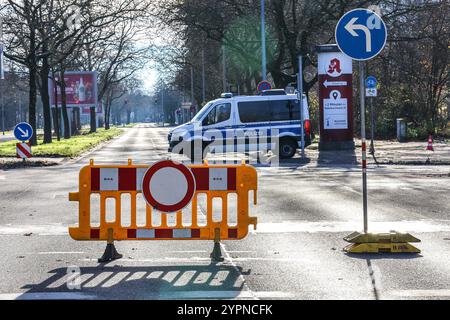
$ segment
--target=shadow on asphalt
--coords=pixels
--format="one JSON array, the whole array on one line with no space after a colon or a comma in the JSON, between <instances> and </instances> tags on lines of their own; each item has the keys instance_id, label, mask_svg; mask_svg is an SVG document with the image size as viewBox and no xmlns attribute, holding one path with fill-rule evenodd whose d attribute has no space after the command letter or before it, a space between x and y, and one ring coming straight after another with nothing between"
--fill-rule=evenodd
<instances>
[{"instance_id":1,"label":"shadow on asphalt","mask_svg":"<svg viewBox=\"0 0 450 320\"><path fill-rule=\"evenodd\" d=\"M120 266L120 260L105 264L101 264L95 267L81 267L77 273L80 277L78 283L76 275L67 268L60 268L49 271L50 276L41 283L25 285L22 289L29 289L23 295L22 299L27 299L27 295L35 293L45 294L63 292L69 292L85 295L92 298L99 299L191 299L199 298L204 299L231 298L238 297L245 285L241 280L241 274L248 275L250 271L244 271L239 267L221 264L172 266ZM20 295L17 299L21 299Z\"/></svg>"},{"instance_id":2,"label":"shadow on asphalt","mask_svg":"<svg viewBox=\"0 0 450 320\"><path fill-rule=\"evenodd\" d=\"M317 166L320 167L336 168L343 167L347 168L352 167L357 167L358 165L357 158L354 150L343 150L339 151L319 151L318 159L317 162Z\"/></svg>"},{"instance_id":3,"label":"shadow on asphalt","mask_svg":"<svg viewBox=\"0 0 450 320\"><path fill-rule=\"evenodd\" d=\"M423 258L423 255L422 255L418 253L375 253L371 254L351 253L345 253L346 256L353 258L365 260L379 260L383 259L385 260L389 259L392 260L403 260L414 259Z\"/></svg>"}]
</instances>

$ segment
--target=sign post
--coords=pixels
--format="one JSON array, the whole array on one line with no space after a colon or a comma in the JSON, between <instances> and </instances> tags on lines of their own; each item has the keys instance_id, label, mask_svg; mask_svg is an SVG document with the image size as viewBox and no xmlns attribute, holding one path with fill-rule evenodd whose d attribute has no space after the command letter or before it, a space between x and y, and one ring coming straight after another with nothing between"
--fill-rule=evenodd
<instances>
[{"instance_id":1,"label":"sign post","mask_svg":"<svg viewBox=\"0 0 450 320\"><path fill-rule=\"evenodd\" d=\"M19 122L15 127L13 131L14 137L22 143L16 143L16 151L17 157L23 159L23 162L24 161L32 156L31 148L31 144L26 142L28 140L33 136L33 129L31 125L29 123L25 122Z\"/></svg>"},{"instance_id":2,"label":"sign post","mask_svg":"<svg viewBox=\"0 0 450 320\"><path fill-rule=\"evenodd\" d=\"M387 38L387 30L385 24L378 14L370 10L362 8L358 8L348 12L341 17L336 26L335 33L336 42L342 52L352 59L358 61L359 65L359 86L361 117L361 134L363 201L363 209L364 233L355 232L344 238L344 240L352 244L343 249L350 253L396 252L411 252L418 253L420 250L406 242L414 242L421 241L408 234L401 234L394 232L386 234L376 234L368 233L367 183L366 137L365 130L365 120L364 61L373 58L381 52L385 45Z\"/></svg>"},{"instance_id":3,"label":"sign post","mask_svg":"<svg viewBox=\"0 0 450 320\"><path fill-rule=\"evenodd\" d=\"M374 118L373 101L373 97L377 97L377 79L372 76L367 77L367 78L365 82L366 86L366 96L369 97L370 106L371 128L371 142L370 146L369 151L373 156L375 152L374 145L374 131L375 125Z\"/></svg>"},{"instance_id":4,"label":"sign post","mask_svg":"<svg viewBox=\"0 0 450 320\"><path fill-rule=\"evenodd\" d=\"M303 98L303 74L302 57L300 54L298 57L298 62L299 68L297 78L297 83L298 97L300 109L301 131L301 157L303 161L305 158L305 150L304 123L304 119Z\"/></svg>"}]
</instances>

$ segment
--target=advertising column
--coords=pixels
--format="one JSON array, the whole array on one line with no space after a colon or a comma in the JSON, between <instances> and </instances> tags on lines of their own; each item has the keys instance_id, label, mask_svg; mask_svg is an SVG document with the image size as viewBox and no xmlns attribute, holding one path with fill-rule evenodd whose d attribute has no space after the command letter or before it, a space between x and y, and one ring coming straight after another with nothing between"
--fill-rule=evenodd
<instances>
[{"instance_id":1,"label":"advertising column","mask_svg":"<svg viewBox=\"0 0 450 320\"><path fill-rule=\"evenodd\" d=\"M316 46L318 57L319 104L319 108L320 119L319 123L320 133L319 150L351 150L355 148L353 137L353 119L352 96L352 59L348 57L340 51L336 44Z\"/></svg>"}]
</instances>

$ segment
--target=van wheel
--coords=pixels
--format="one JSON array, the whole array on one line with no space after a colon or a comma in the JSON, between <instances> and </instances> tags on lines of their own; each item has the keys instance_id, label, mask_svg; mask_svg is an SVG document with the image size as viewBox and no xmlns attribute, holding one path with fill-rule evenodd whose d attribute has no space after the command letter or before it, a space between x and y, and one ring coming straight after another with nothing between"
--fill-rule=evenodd
<instances>
[{"instance_id":1,"label":"van wheel","mask_svg":"<svg viewBox=\"0 0 450 320\"><path fill-rule=\"evenodd\" d=\"M284 159L291 158L295 155L297 147L297 143L292 139L288 138L284 138L280 139L280 146L279 148L280 158Z\"/></svg>"}]
</instances>

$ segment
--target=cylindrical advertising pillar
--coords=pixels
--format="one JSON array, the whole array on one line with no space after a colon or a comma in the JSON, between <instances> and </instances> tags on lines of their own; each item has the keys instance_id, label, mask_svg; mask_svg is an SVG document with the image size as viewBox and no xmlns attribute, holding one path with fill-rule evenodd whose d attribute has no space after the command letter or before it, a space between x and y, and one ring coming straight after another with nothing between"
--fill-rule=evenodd
<instances>
[{"instance_id":1,"label":"cylindrical advertising pillar","mask_svg":"<svg viewBox=\"0 0 450 320\"><path fill-rule=\"evenodd\" d=\"M316 46L316 50L318 54L319 108L320 119L319 124L320 133L319 150L351 150L355 148L353 137L352 78L352 59L341 52L337 45L333 44Z\"/></svg>"}]
</instances>

